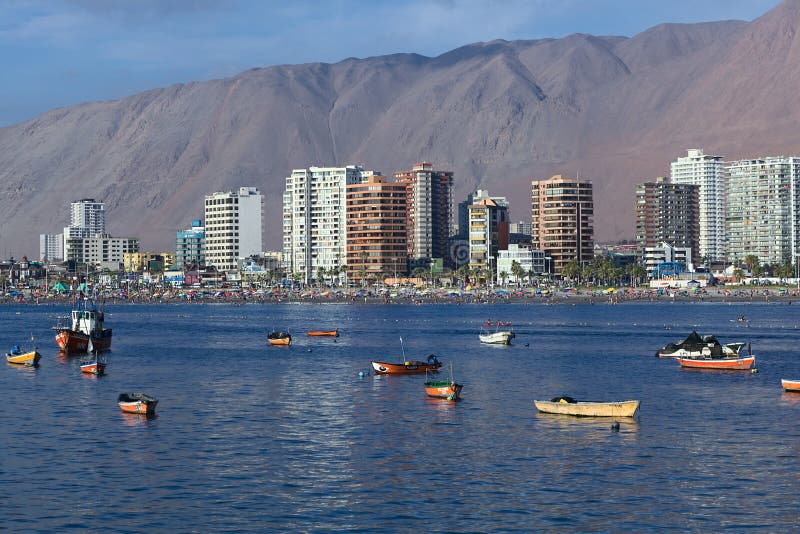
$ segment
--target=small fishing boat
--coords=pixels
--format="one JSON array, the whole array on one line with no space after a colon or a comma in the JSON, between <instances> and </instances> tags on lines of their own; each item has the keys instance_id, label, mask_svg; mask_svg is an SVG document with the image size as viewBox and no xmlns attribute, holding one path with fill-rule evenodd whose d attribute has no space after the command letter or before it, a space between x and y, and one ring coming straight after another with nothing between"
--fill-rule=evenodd
<instances>
[{"instance_id":1,"label":"small fishing boat","mask_svg":"<svg viewBox=\"0 0 800 534\"><path fill-rule=\"evenodd\" d=\"M655 356L665 358L721 358L738 357L746 344L742 342L731 343L723 345L712 335L699 336L696 331L692 331L686 339L677 343L669 343L657 351Z\"/></svg>"},{"instance_id":2,"label":"small fishing boat","mask_svg":"<svg viewBox=\"0 0 800 534\"><path fill-rule=\"evenodd\" d=\"M402 363L393 363L377 361L372 361L371 363L376 374L421 374L429 371L434 372L438 370L442 364L434 354L430 354L426 361L405 361Z\"/></svg>"},{"instance_id":3,"label":"small fishing boat","mask_svg":"<svg viewBox=\"0 0 800 534\"><path fill-rule=\"evenodd\" d=\"M740 370L747 370L752 368L755 362L755 356L748 356L739 358L720 358L714 359L692 358L676 358L682 367L688 368L705 369Z\"/></svg>"},{"instance_id":4,"label":"small fishing boat","mask_svg":"<svg viewBox=\"0 0 800 534\"><path fill-rule=\"evenodd\" d=\"M534 403L539 412L547 413L591 417L634 417L641 401L633 400L614 402L598 402L578 401L566 396L552 398L551 401L535 400Z\"/></svg>"},{"instance_id":5,"label":"small fishing boat","mask_svg":"<svg viewBox=\"0 0 800 534\"><path fill-rule=\"evenodd\" d=\"M100 355L97 351L94 350L91 337L88 342L88 351L91 356L81 362L81 372L84 373L91 374L99 376L104 374L107 363L107 359L104 355Z\"/></svg>"},{"instance_id":6,"label":"small fishing boat","mask_svg":"<svg viewBox=\"0 0 800 534\"><path fill-rule=\"evenodd\" d=\"M426 376L425 388L426 394L431 397L447 399L453 401L459 400L463 385L455 382L453 376L451 363L450 368L450 381L428 381Z\"/></svg>"},{"instance_id":7,"label":"small fishing boat","mask_svg":"<svg viewBox=\"0 0 800 534\"><path fill-rule=\"evenodd\" d=\"M485 328L486 327L508 327L512 326L512 322L506 322L498 321L496 322L488 321L484 323Z\"/></svg>"},{"instance_id":8,"label":"small fishing boat","mask_svg":"<svg viewBox=\"0 0 800 534\"><path fill-rule=\"evenodd\" d=\"M6 352L6 358L8 363L33 367L37 366L41 358L41 354L38 351L38 347L34 346L32 350L23 352L18 345L13 345L10 352Z\"/></svg>"},{"instance_id":9,"label":"small fishing boat","mask_svg":"<svg viewBox=\"0 0 800 534\"><path fill-rule=\"evenodd\" d=\"M282 332L274 331L267 335L268 344L270 345L287 346L291 344L292 336L287 332Z\"/></svg>"},{"instance_id":10,"label":"small fishing boat","mask_svg":"<svg viewBox=\"0 0 800 534\"><path fill-rule=\"evenodd\" d=\"M800 392L800 380L781 379L781 385L785 391L796 392Z\"/></svg>"},{"instance_id":11,"label":"small fishing boat","mask_svg":"<svg viewBox=\"0 0 800 534\"><path fill-rule=\"evenodd\" d=\"M338 330L332 330L328 331L308 331L306 335L313 337L339 337Z\"/></svg>"},{"instance_id":12,"label":"small fishing boat","mask_svg":"<svg viewBox=\"0 0 800 534\"><path fill-rule=\"evenodd\" d=\"M154 413L159 400L146 394L140 393L121 393L118 398L118 403L122 411L126 413L143 414L150 415Z\"/></svg>"},{"instance_id":13,"label":"small fishing boat","mask_svg":"<svg viewBox=\"0 0 800 534\"><path fill-rule=\"evenodd\" d=\"M511 340L515 338L515 334L511 331L496 331L498 332L486 333L481 332L479 335L480 342L488 344L495 344L510 345Z\"/></svg>"}]
</instances>

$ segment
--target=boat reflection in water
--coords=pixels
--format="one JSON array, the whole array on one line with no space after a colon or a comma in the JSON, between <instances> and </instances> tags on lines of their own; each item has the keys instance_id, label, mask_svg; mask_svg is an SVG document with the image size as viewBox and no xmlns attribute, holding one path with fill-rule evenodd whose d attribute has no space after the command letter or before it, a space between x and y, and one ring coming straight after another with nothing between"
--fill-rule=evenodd
<instances>
[{"instance_id":1,"label":"boat reflection in water","mask_svg":"<svg viewBox=\"0 0 800 534\"><path fill-rule=\"evenodd\" d=\"M137 414L125 412L120 411L119 413L122 421L124 425L131 427L135 427L148 424L148 423L157 419L158 415L157 413L147 414ZM97 379L96 375L94 378Z\"/></svg>"}]
</instances>

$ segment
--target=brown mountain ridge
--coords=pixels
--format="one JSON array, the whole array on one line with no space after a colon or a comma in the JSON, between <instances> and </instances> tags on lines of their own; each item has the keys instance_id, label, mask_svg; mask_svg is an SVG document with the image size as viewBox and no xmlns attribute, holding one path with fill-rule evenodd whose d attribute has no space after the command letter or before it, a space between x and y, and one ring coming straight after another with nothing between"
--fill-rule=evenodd
<instances>
[{"instance_id":1,"label":"brown mountain ridge","mask_svg":"<svg viewBox=\"0 0 800 534\"><path fill-rule=\"evenodd\" d=\"M795 133L800 117L800 0L787 0L755 21L660 25L630 38L575 34L559 39L474 43L433 58L408 53L343 61L335 64L285 65L249 70L231 78L175 85L108 102L88 103L54 110L0 131L0 251L4 254L38 256L38 233L59 233L68 222L68 202L89 196L105 202L111 235L140 237L143 250L172 250L175 232L201 216L204 194L251 184L265 193L265 248L280 247L283 181L293 168L359 163L387 174L423 160L456 172L456 199L479 186L511 199L512 220L530 220L530 179L565 173L594 181L596 238L601 241L633 237L634 185L668 173L669 162L692 146L735 159L767 154L800 154L800 138Z\"/></svg>"}]
</instances>

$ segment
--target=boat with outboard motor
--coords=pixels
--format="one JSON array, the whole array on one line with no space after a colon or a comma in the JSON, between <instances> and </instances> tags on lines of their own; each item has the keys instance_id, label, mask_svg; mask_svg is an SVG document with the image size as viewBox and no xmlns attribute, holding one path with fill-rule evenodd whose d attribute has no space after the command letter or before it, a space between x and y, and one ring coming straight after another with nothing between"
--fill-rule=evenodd
<instances>
[{"instance_id":1,"label":"boat with outboard motor","mask_svg":"<svg viewBox=\"0 0 800 534\"><path fill-rule=\"evenodd\" d=\"M438 370L442 365L435 354L430 354L425 361L405 361L401 363L393 363L378 361L372 361L371 364L376 374L421 374L429 371L434 372Z\"/></svg>"},{"instance_id":2,"label":"boat with outboard motor","mask_svg":"<svg viewBox=\"0 0 800 534\"><path fill-rule=\"evenodd\" d=\"M27 350L21 349L19 345L12 345L10 352L6 352L6 359L8 363L19 365L25 365L31 367L37 367L42 355L38 352L38 347L34 346L31 350Z\"/></svg>"},{"instance_id":3,"label":"boat with outboard motor","mask_svg":"<svg viewBox=\"0 0 800 534\"><path fill-rule=\"evenodd\" d=\"M55 338L60 350L66 353L76 353L87 352L90 337L95 351L101 352L110 350L112 337L112 329L104 327L104 313L102 305L98 307L92 298L85 297L77 299L71 314L68 318L63 318L54 328L57 332ZM70 321L69 327L63 324L63 319L67 319Z\"/></svg>"},{"instance_id":4,"label":"boat with outboard motor","mask_svg":"<svg viewBox=\"0 0 800 534\"><path fill-rule=\"evenodd\" d=\"M712 335L699 336L696 331L692 331L686 339L677 343L669 343L657 351L655 356L665 358L739 358L746 343L742 342L731 343L723 345Z\"/></svg>"}]
</instances>

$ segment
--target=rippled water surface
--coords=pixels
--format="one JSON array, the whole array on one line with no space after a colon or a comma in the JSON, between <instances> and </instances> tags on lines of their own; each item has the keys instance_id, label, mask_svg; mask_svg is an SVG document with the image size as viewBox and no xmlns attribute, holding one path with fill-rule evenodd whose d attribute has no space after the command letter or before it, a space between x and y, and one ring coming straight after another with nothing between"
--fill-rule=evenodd
<instances>
[{"instance_id":1,"label":"rippled water surface","mask_svg":"<svg viewBox=\"0 0 800 534\"><path fill-rule=\"evenodd\" d=\"M731 526L776 531L798 528L800 394L782 393L780 378L800 378L800 306L764 304L631 304L618 305L308 305L113 305L105 310L115 336L106 377L81 376L78 359L59 357L50 327L67 308L48 306L4 306L0 312L0 348L36 336L44 357L38 370L5 365L0 376L3 397L0 434L0 530L107 531L423 530L427 531L689 529L712 531ZM676 361L654 358L656 348L685 337L693 328L726 342L751 341L760 373L680 370ZM408 359L435 353L465 386L459 403L426 398L420 376L358 378L374 359L401 361L401 335ZM612 433L610 421L537 414L532 401L562 394L586 400L641 399L640 415ZM159 398L158 416L150 420L120 413L115 398L123 391L143 391ZM486 319L512 321L518 338L511 347L481 346L476 335ZM291 348L268 347L264 338L271 328L290 329L296 340ZM306 329L341 329L339 340L305 337ZM743 313L749 323L730 321Z\"/></svg>"}]
</instances>

